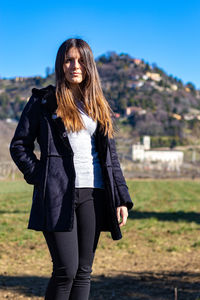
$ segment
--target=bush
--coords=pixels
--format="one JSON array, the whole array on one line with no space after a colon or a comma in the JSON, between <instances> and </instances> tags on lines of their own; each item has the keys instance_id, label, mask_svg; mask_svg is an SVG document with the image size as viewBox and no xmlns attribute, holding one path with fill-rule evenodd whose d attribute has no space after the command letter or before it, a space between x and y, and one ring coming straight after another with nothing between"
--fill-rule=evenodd
<instances>
[{"instance_id":1,"label":"bush","mask_svg":"<svg viewBox=\"0 0 200 300\"><path fill-rule=\"evenodd\" d=\"M172 149L173 148L176 146L188 145L186 140L181 138L177 136L173 137L174 136L152 136L151 139L151 146L152 148L161 147L168 147Z\"/></svg>"}]
</instances>

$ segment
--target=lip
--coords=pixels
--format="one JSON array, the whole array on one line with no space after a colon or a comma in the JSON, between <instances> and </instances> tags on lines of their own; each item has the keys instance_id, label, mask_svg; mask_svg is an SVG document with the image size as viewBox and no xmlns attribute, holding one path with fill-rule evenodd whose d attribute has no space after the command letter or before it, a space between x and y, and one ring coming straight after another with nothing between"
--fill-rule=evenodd
<instances>
[{"instance_id":1,"label":"lip","mask_svg":"<svg viewBox=\"0 0 200 300\"><path fill-rule=\"evenodd\" d=\"M81 75L81 73L73 72L73 73L70 74L74 75Z\"/></svg>"}]
</instances>

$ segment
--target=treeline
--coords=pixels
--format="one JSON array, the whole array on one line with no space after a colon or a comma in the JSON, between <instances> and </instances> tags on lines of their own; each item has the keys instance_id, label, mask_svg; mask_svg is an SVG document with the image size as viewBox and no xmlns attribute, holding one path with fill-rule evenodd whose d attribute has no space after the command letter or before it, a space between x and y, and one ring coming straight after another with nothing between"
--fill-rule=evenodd
<instances>
[{"instance_id":1,"label":"treeline","mask_svg":"<svg viewBox=\"0 0 200 300\"><path fill-rule=\"evenodd\" d=\"M0 95L0 119L6 119L8 118L18 120L24 107L25 103L25 101L21 100L20 96L16 96L12 101L7 93L3 93L1 94Z\"/></svg>"}]
</instances>

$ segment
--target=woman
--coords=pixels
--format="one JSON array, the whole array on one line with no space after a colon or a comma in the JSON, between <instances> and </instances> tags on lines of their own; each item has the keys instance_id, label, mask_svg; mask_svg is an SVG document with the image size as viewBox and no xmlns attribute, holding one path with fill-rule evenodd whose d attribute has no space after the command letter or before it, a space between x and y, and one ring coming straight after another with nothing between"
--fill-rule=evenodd
<instances>
[{"instance_id":1,"label":"woman","mask_svg":"<svg viewBox=\"0 0 200 300\"><path fill-rule=\"evenodd\" d=\"M51 86L41 89L33 89L31 97L24 109L10 146L11 155L27 182L34 185L33 199L28 228L42 231L47 243L53 261L53 272L46 291L45 300L87 300L89 296L90 284L90 275L92 271L92 264L99 237L101 231L110 231L113 239L117 240L122 237L120 227L126 224L128 210L132 208L132 203L124 177L121 170L116 151L112 121L112 110L103 95L97 70L91 49L87 43L80 39L68 39L60 47L57 54L55 66L56 87ZM34 153L34 142L37 138L41 153L39 161Z\"/></svg>"}]
</instances>

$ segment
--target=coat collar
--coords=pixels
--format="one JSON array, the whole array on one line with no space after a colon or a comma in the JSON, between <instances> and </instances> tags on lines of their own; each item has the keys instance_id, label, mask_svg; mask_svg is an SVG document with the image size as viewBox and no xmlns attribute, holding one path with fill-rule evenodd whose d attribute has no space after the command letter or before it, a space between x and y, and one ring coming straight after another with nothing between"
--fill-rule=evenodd
<instances>
[{"instance_id":1,"label":"coat collar","mask_svg":"<svg viewBox=\"0 0 200 300\"><path fill-rule=\"evenodd\" d=\"M56 93L56 87L52 85L50 85L42 89L39 89L33 88L32 91L33 96L40 98L42 104L45 109L51 114L55 112L57 108L57 103L56 96L55 91Z\"/></svg>"},{"instance_id":2,"label":"coat collar","mask_svg":"<svg viewBox=\"0 0 200 300\"><path fill-rule=\"evenodd\" d=\"M44 110L48 112L49 113L54 124L63 142L67 148L71 151L72 151L67 134L64 123L61 118L56 115L56 110L58 106L55 91L56 93L56 87L52 85L50 85L45 88L41 89L35 89L37 88L32 89L33 96L40 98L42 106L43 106ZM95 139L97 150L99 153L99 155L102 159L104 161L106 160L108 141L108 137L107 135L105 136L100 129L100 123L101 122L97 121L97 126L95 134Z\"/></svg>"}]
</instances>

